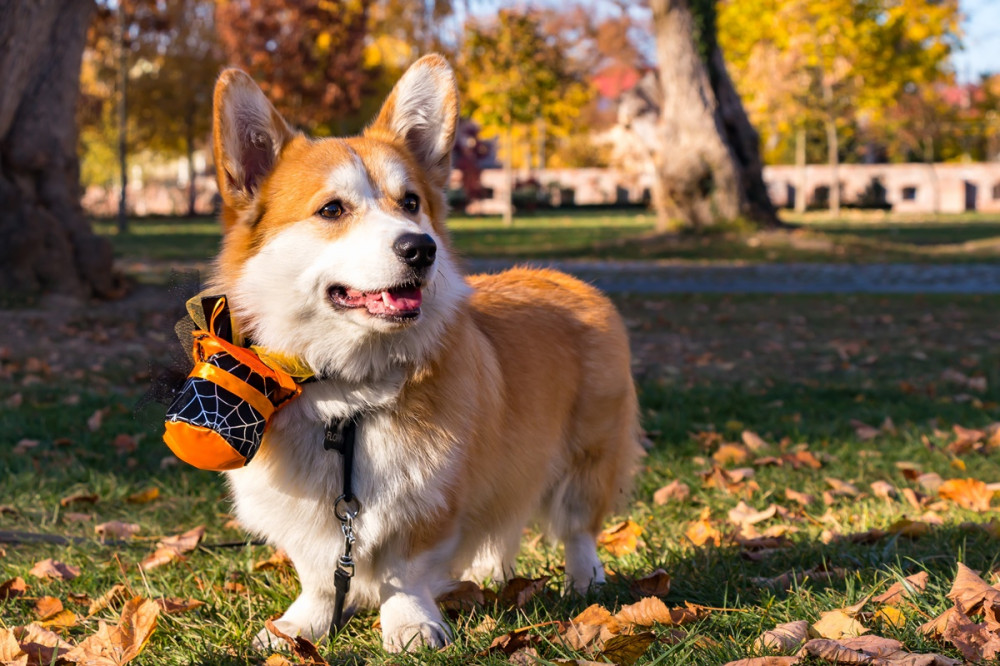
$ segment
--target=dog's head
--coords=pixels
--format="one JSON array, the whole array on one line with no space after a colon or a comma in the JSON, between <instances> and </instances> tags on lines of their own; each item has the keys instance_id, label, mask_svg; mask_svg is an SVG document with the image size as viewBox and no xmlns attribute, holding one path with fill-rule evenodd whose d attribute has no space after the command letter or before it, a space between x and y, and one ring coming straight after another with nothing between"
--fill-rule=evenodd
<instances>
[{"instance_id":1,"label":"dog's head","mask_svg":"<svg viewBox=\"0 0 1000 666\"><path fill-rule=\"evenodd\" d=\"M216 86L214 102L214 150L225 234L213 285L229 294L235 317L257 343L301 357L318 372L360 381L379 376L394 366L421 361L432 353L458 303L464 298L466 286L453 263L445 223L444 189L447 183L458 115L457 90L453 72L444 59L433 54L420 59L400 79L370 127L359 137L314 140L292 130L248 75L236 69L223 72Z\"/></svg>"}]
</instances>

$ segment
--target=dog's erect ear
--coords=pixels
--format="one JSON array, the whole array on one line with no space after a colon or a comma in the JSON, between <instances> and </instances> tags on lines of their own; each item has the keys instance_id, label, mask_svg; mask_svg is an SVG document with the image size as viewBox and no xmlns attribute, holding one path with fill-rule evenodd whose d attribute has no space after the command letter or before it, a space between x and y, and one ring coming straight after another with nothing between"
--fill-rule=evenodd
<instances>
[{"instance_id":1,"label":"dog's erect ear","mask_svg":"<svg viewBox=\"0 0 1000 666\"><path fill-rule=\"evenodd\" d=\"M413 64L396 84L366 135L396 141L402 141L427 172L435 186L444 187L450 174L451 158L459 112L457 85L452 68L441 55L432 54L423 57Z\"/></svg>"},{"instance_id":2,"label":"dog's erect ear","mask_svg":"<svg viewBox=\"0 0 1000 666\"><path fill-rule=\"evenodd\" d=\"M219 76L214 93L214 120L213 141L219 191L226 205L238 209L247 206L253 199L262 181L272 170L283 147L295 134L249 75L239 69L227 69Z\"/></svg>"}]
</instances>

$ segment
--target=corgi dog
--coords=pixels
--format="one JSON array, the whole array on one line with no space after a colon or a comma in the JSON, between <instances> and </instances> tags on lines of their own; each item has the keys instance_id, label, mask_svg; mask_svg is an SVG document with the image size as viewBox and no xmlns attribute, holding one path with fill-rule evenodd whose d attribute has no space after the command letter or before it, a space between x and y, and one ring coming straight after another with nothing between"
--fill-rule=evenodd
<instances>
[{"instance_id":1,"label":"corgi dog","mask_svg":"<svg viewBox=\"0 0 1000 666\"><path fill-rule=\"evenodd\" d=\"M384 647L391 652L446 645L452 637L435 599L458 580L501 580L511 574L523 529L534 520L564 545L566 589L582 591L605 580L595 541L606 515L625 497L640 454L638 412L626 329L612 304L595 289L559 271L518 268L494 275L464 276L448 238L444 195L459 112L456 78L444 58L431 54L413 64L397 83L372 124L359 137L312 139L290 128L247 73L233 69L222 72L214 93L214 145L224 238L209 286L227 297L235 323L254 343L305 362L318 379L302 385L301 396L272 417L257 455L249 465L226 473L240 524L288 553L301 582L301 593L275 624L282 632L318 640L329 630L335 602L334 574L345 543L334 502L342 492L342 456L324 449L324 429L332 420L357 417L352 487L361 507L354 522L356 571L347 600L348 608L379 608ZM265 647L275 636L263 629L254 642Z\"/></svg>"}]
</instances>

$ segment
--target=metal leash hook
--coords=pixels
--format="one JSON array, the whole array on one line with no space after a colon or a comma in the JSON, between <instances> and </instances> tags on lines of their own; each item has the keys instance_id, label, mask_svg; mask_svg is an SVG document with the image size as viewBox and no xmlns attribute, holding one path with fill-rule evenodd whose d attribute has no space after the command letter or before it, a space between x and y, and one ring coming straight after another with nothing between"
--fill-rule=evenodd
<instances>
[{"instance_id":1,"label":"metal leash hook","mask_svg":"<svg viewBox=\"0 0 1000 666\"><path fill-rule=\"evenodd\" d=\"M353 528L353 523L360 510L360 504L355 496L349 499L346 495L342 495L335 501L335 515L341 523L341 527L345 540L343 553L339 558L334 577L335 591L335 605L333 619L330 630L331 637L335 635L344 627L343 613L345 601L350 588L350 580L354 577L356 569L352 554L353 546L356 540Z\"/></svg>"}]
</instances>

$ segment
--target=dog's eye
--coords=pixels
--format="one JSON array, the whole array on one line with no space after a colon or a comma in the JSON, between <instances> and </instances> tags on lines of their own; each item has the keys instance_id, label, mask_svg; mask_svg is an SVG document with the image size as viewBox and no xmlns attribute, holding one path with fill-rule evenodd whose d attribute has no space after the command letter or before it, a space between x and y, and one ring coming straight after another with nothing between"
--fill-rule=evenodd
<instances>
[{"instance_id":1,"label":"dog's eye","mask_svg":"<svg viewBox=\"0 0 1000 666\"><path fill-rule=\"evenodd\" d=\"M407 211L411 213L415 213L419 211L420 200L417 194L408 191L404 196L401 202L402 207Z\"/></svg>"},{"instance_id":2,"label":"dog's eye","mask_svg":"<svg viewBox=\"0 0 1000 666\"><path fill-rule=\"evenodd\" d=\"M318 212L320 216L326 219L338 219L345 213L344 208L340 200L334 200L324 205Z\"/></svg>"}]
</instances>

